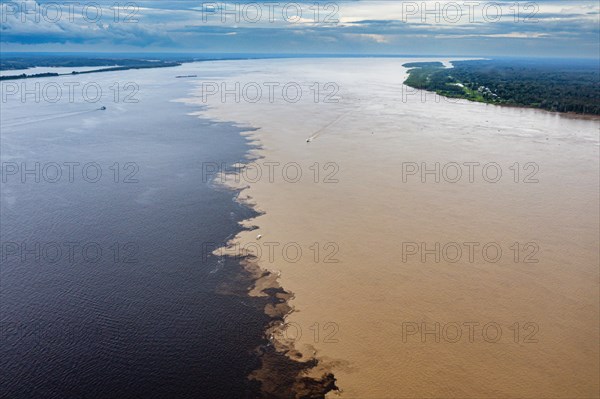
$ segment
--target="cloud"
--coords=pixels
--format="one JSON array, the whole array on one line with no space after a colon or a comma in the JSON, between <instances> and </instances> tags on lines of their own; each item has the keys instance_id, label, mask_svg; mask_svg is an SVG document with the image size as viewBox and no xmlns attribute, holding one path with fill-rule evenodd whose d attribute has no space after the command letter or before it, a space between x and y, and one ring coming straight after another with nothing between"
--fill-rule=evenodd
<instances>
[{"instance_id":1,"label":"cloud","mask_svg":"<svg viewBox=\"0 0 600 399\"><path fill-rule=\"evenodd\" d=\"M364 33L361 33L357 34L350 34L350 36L352 36L373 41L376 43L389 43L389 38L388 38L384 35L380 34Z\"/></svg>"},{"instance_id":2,"label":"cloud","mask_svg":"<svg viewBox=\"0 0 600 399\"><path fill-rule=\"evenodd\" d=\"M598 56L600 15L598 1L578 0L539 0L535 3L519 3L518 13L514 2L503 1L491 2L480 0L480 5L469 10L466 2L445 0L433 1L403 1L361 0L330 2L298 1L286 9L284 3L278 8L259 1L226 2L222 8L202 6L202 2L143 0L133 3L135 7L111 7L111 2L102 3L100 19L85 14L83 7L93 5L92 12L99 3L81 0L69 15L66 4L47 0L20 0L1 2L0 43L4 51L21 48L47 50L85 47L91 51L97 49L116 51L135 48L152 51L173 51L334 53L338 52L491 55L489 51L518 54ZM21 13L23 9L52 11L51 4L63 4L63 14L59 21L35 12Z\"/></svg>"},{"instance_id":3,"label":"cloud","mask_svg":"<svg viewBox=\"0 0 600 399\"><path fill-rule=\"evenodd\" d=\"M494 34L480 34L458 35L436 35L436 38L452 38L456 39L463 38L474 38L478 37L497 38L528 38L526 39L535 38L541 38L548 37L548 34L544 33L533 33L513 32L508 33Z\"/></svg>"}]
</instances>

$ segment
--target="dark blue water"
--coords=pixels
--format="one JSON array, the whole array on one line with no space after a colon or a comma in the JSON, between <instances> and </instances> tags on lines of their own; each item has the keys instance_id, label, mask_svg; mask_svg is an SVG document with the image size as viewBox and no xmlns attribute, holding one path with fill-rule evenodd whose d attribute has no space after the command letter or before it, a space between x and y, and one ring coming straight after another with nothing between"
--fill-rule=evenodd
<instances>
[{"instance_id":1,"label":"dark blue water","mask_svg":"<svg viewBox=\"0 0 600 399\"><path fill-rule=\"evenodd\" d=\"M262 299L252 299L222 289L224 285L242 290L249 283L236 260L220 259L206 253L207 243L223 243L240 229L238 222L254 214L233 200L235 193L212 185L203 175L203 162L234 163L243 158L249 146L232 125L203 120L187 114L198 109L169 100L186 96L192 85L188 81L173 78L186 70L176 69L95 75L108 86L112 79L139 83L138 104L105 101L106 111L94 111L100 104L15 102L2 104L1 161L34 169L37 161L41 168L52 163L79 162L71 183L65 166L60 181L51 184L42 176L38 184L35 175L9 175L1 185L0 236L3 251L0 255L0 395L5 398L254 398L254 386L245 378L259 363L253 351L262 341L265 318ZM97 183L84 180L81 174L81 165L94 161L103 174ZM88 169L87 180L94 180L96 168ZM54 170L48 167L46 178L52 179Z\"/></svg>"}]
</instances>

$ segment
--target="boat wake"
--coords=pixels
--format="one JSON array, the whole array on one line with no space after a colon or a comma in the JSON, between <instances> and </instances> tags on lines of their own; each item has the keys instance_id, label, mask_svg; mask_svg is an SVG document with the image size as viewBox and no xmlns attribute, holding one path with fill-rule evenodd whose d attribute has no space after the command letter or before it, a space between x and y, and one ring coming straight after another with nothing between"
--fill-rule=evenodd
<instances>
[{"instance_id":1,"label":"boat wake","mask_svg":"<svg viewBox=\"0 0 600 399\"><path fill-rule=\"evenodd\" d=\"M99 108L90 110L71 112L67 112L59 113L44 115L45 117L40 118L36 119L32 119L29 115L19 119L27 119L23 120L16 121L12 123L2 124L1 126L4 128L35 124L49 121L64 118L72 117L89 113L106 110L105 106Z\"/></svg>"}]
</instances>

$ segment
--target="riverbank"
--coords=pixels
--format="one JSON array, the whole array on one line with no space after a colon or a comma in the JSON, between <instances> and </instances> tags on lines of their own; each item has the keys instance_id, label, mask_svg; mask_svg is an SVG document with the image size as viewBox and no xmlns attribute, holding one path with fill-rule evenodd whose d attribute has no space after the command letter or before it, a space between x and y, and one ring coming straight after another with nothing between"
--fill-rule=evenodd
<instances>
[{"instance_id":1,"label":"riverbank","mask_svg":"<svg viewBox=\"0 0 600 399\"><path fill-rule=\"evenodd\" d=\"M600 78L597 61L583 60L544 60L512 59L510 60L477 60L453 62L453 68L448 68L438 62L409 63L403 66L410 68L405 84L416 89L427 90L449 98L465 99L471 101L504 106L536 108L549 111L596 117L600 117L600 98L598 92L598 82Z\"/></svg>"}]
</instances>

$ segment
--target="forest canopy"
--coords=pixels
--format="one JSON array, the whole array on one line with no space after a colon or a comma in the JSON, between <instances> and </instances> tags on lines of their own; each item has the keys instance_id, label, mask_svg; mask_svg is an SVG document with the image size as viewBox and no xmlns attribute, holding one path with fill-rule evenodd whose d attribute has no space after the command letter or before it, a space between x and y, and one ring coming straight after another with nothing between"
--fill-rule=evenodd
<instances>
[{"instance_id":1,"label":"forest canopy","mask_svg":"<svg viewBox=\"0 0 600 399\"><path fill-rule=\"evenodd\" d=\"M559 60L523 60L508 59L500 60L452 61L454 68L445 68L440 62L407 63L403 66L410 68L408 78L404 83L411 87L435 92L444 96L488 103L539 108L551 111L600 115L600 70L598 61L582 60L563 61Z\"/></svg>"}]
</instances>

